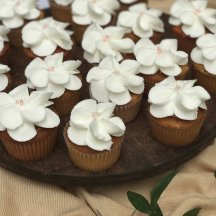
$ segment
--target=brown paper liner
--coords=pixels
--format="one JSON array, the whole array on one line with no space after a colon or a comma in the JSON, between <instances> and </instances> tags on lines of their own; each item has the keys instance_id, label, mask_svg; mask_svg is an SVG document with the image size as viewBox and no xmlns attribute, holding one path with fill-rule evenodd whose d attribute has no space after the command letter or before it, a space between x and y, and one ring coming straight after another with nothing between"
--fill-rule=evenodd
<instances>
[{"instance_id":1,"label":"brown paper liner","mask_svg":"<svg viewBox=\"0 0 216 216\"><path fill-rule=\"evenodd\" d=\"M214 95L216 92L216 75L211 74L206 71L203 65L199 64L193 62L192 64L193 68L194 76L197 80L197 83L205 88L209 93L213 93Z\"/></svg>"},{"instance_id":2,"label":"brown paper liner","mask_svg":"<svg viewBox=\"0 0 216 216\"><path fill-rule=\"evenodd\" d=\"M97 172L105 170L111 167L115 164L118 159L120 155L122 140L123 142L123 136L121 137L112 137L113 145L112 143L111 150L97 151L93 150L86 146L80 146L75 144L69 139L67 135L67 131L69 124L67 124L64 129L64 137L68 150L69 155L73 163L78 167L83 170L93 172Z\"/></svg>"},{"instance_id":3,"label":"brown paper liner","mask_svg":"<svg viewBox=\"0 0 216 216\"><path fill-rule=\"evenodd\" d=\"M14 140L10 137L6 131L0 133L1 140L3 144L3 145L10 156L17 160L24 161L35 161L40 160L44 158L49 154L51 153L56 142L58 128L57 127L52 129L38 128L36 137L28 141L24 142L19 142Z\"/></svg>"},{"instance_id":4,"label":"brown paper liner","mask_svg":"<svg viewBox=\"0 0 216 216\"><path fill-rule=\"evenodd\" d=\"M117 105L114 111L114 115L120 117L123 121L124 123L128 123L134 120L136 117L140 109L141 104L142 100L142 94L131 94L132 99L131 100L130 102L124 105Z\"/></svg>"},{"instance_id":5,"label":"brown paper liner","mask_svg":"<svg viewBox=\"0 0 216 216\"><path fill-rule=\"evenodd\" d=\"M10 46L8 42L7 41L4 45L4 47L0 54L0 63L6 65L8 65L9 61L10 50Z\"/></svg>"},{"instance_id":6,"label":"brown paper liner","mask_svg":"<svg viewBox=\"0 0 216 216\"><path fill-rule=\"evenodd\" d=\"M11 30L8 34L9 42L10 40L10 45L16 47L20 47L24 46L22 44L23 40L22 42L22 29L24 26L24 25L18 28L11 29ZM39 20L44 18L45 16L44 12L42 11L41 10L40 15L36 20ZM34 21L32 20L25 20L25 24L29 22Z\"/></svg>"},{"instance_id":7,"label":"brown paper liner","mask_svg":"<svg viewBox=\"0 0 216 216\"><path fill-rule=\"evenodd\" d=\"M5 75L7 76L8 80L8 84L6 88L6 89L3 90L3 92L9 93L12 88L12 78L10 74L9 73L8 71Z\"/></svg>"},{"instance_id":8,"label":"brown paper liner","mask_svg":"<svg viewBox=\"0 0 216 216\"><path fill-rule=\"evenodd\" d=\"M155 74L152 75L140 74L140 77L141 75L144 79L145 87L145 96L147 96L149 92L150 89L154 86L155 86L155 84L160 82L167 78L167 76L161 72L160 71ZM189 72L190 66L189 68L189 64L187 64L179 67L183 68L182 69L182 71L179 75L175 77L175 79L180 80L184 80L186 76Z\"/></svg>"},{"instance_id":9,"label":"brown paper liner","mask_svg":"<svg viewBox=\"0 0 216 216\"><path fill-rule=\"evenodd\" d=\"M206 111L201 109L199 109L197 119L192 121L183 120L179 119L178 118L173 116L159 119L154 117L149 113L149 119L151 131L154 138L159 142L165 145L179 147L187 145L191 143L195 140L198 135L203 124L206 116Z\"/></svg>"},{"instance_id":10,"label":"brown paper liner","mask_svg":"<svg viewBox=\"0 0 216 216\"><path fill-rule=\"evenodd\" d=\"M50 5L51 13L55 20L62 22L72 23L71 22L72 20L71 5L67 6L64 6L56 4L53 0L49 0Z\"/></svg>"}]
</instances>

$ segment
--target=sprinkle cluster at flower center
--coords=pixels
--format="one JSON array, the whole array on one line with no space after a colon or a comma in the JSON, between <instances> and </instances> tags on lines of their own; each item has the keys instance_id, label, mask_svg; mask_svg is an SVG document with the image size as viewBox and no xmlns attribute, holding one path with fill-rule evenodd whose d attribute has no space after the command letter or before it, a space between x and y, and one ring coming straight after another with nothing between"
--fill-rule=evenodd
<instances>
[{"instance_id":1,"label":"sprinkle cluster at flower center","mask_svg":"<svg viewBox=\"0 0 216 216\"><path fill-rule=\"evenodd\" d=\"M177 91L181 89L181 86L178 84L177 83L175 88Z\"/></svg>"},{"instance_id":2,"label":"sprinkle cluster at flower center","mask_svg":"<svg viewBox=\"0 0 216 216\"><path fill-rule=\"evenodd\" d=\"M113 74L117 75L116 76L120 75L120 72L116 70L112 72L114 73Z\"/></svg>"},{"instance_id":3,"label":"sprinkle cluster at flower center","mask_svg":"<svg viewBox=\"0 0 216 216\"><path fill-rule=\"evenodd\" d=\"M50 72L54 72L54 66L52 66L48 68L47 71Z\"/></svg>"},{"instance_id":4,"label":"sprinkle cluster at flower center","mask_svg":"<svg viewBox=\"0 0 216 216\"><path fill-rule=\"evenodd\" d=\"M201 10L199 9L195 9L194 12L195 15L199 15L201 12Z\"/></svg>"},{"instance_id":5,"label":"sprinkle cluster at flower center","mask_svg":"<svg viewBox=\"0 0 216 216\"><path fill-rule=\"evenodd\" d=\"M103 42L108 42L110 38L110 36L108 35L104 35L102 39Z\"/></svg>"},{"instance_id":6,"label":"sprinkle cluster at flower center","mask_svg":"<svg viewBox=\"0 0 216 216\"><path fill-rule=\"evenodd\" d=\"M157 47L156 50L157 54L160 55L164 52L163 51L160 47Z\"/></svg>"},{"instance_id":7,"label":"sprinkle cluster at flower center","mask_svg":"<svg viewBox=\"0 0 216 216\"><path fill-rule=\"evenodd\" d=\"M94 119L98 119L96 118L100 117L100 113L98 112L93 112L92 115L93 120Z\"/></svg>"},{"instance_id":8,"label":"sprinkle cluster at flower center","mask_svg":"<svg viewBox=\"0 0 216 216\"><path fill-rule=\"evenodd\" d=\"M20 100L16 100L16 105L23 106L24 104L24 100L22 99L18 99Z\"/></svg>"},{"instance_id":9,"label":"sprinkle cluster at flower center","mask_svg":"<svg viewBox=\"0 0 216 216\"><path fill-rule=\"evenodd\" d=\"M21 5L20 4L20 0L17 0L15 4L17 6Z\"/></svg>"}]
</instances>

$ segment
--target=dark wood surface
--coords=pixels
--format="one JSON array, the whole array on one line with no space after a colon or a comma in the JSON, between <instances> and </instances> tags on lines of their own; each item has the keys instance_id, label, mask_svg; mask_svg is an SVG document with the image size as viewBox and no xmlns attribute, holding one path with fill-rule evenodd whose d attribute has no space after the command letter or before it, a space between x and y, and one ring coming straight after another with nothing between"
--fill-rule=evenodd
<instances>
[{"instance_id":1,"label":"dark wood surface","mask_svg":"<svg viewBox=\"0 0 216 216\"><path fill-rule=\"evenodd\" d=\"M118 161L113 167L106 171L95 173L91 173L83 171L75 167L69 158L64 140L62 134L62 128L60 129L57 144L54 150L46 159L36 162L20 162L11 158L4 149L0 142L0 166L1 166L11 171L29 178L45 182L66 186L92 184L99 184L125 181L153 176L177 167L194 156L208 146L215 136L216 132L216 113L214 108L216 105L216 100L213 98L208 105L209 108L206 120L199 136L195 142L188 146L180 148L167 147L157 142L152 138L149 127L146 110L147 101L144 98L142 107L138 116L135 121L127 125L127 129L120 157ZM28 62L21 49L12 49L9 60L13 82L15 86L25 82L24 74L24 70ZM166 25L166 33L163 37L170 37L170 31ZM85 85L84 97L88 97L86 82ZM76 55L80 56L81 52L80 48L76 48ZM80 71L87 72L85 64ZM68 119L64 119L62 125L63 126ZM167 16L165 16L163 20L167 20Z\"/></svg>"}]
</instances>

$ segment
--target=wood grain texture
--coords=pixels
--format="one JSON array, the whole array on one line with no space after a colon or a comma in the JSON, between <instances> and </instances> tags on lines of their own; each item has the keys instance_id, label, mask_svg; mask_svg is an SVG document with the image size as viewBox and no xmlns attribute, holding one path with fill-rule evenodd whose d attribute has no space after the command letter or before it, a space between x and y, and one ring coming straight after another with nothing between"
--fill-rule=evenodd
<instances>
[{"instance_id":1,"label":"wood grain texture","mask_svg":"<svg viewBox=\"0 0 216 216\"><path fill-rule=\"evenodd\" d=\"M142 102L142 107L136 120L127 125L127 130L122 147L120 158L114 166L106 171L95 173L86 172L76 168L70 160L67 151L66 145L64 141L61 128L59 132L58 141L54 150L46 159L35 162L20 162L13 159L9 156L1 144L0 145L0 165L18 174L37 180L64 186L77 185L118 182L136 179L142 177L150 177L169 170L180 165L194 156L205 148L214 139L216 132L216 113L214 108L216 105L216 101L214 97L208 105L209 108L206 120L199 136L195 142L188 146L180 148L167 147L157 142L152 138L146 113L147 102L145 97ZM25 82L24 73L25 66L28 61L21 49L12 49L10 54L9 63L12 70L11 72L14 85L17 85ZM77 58L82 59L82 52L80 47L74 48ZM164 37L173 37L172 33L167 24ZM88 88L86 83L84 83L85 90L82 97L88 97ZM68 118L62 119L62 128L69 119ZM83 65L80 70L87 72L87 65ZM164 14L163 18L166 23L168 17Z\"/></svg>"}]
</instances>

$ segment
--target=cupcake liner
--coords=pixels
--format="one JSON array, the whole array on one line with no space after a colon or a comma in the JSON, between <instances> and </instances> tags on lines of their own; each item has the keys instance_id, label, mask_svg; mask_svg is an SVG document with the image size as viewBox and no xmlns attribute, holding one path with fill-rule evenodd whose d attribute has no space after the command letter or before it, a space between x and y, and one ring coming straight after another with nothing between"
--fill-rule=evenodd
<instances>
[{"instance_id":1,"label":"cupcake liner","mask_svg":"<svg viewBox=\"0 0 216 216\"><path fill-rule=\"evenodd\" d=\"M79 168L83 170L93 172L97 172L105 170L111 167L115 164L118 159L120 155L122 140L123 142L123 137L115 138L113 138L113 143L111 147L111 150L107 150L100 152L93 150L88 147L84 146L79 146L73 143L69 139L67 135L68 124L67 124L64 129L64 137L68 150L68 151L70 158L75 165Z\"/></svg>"},{"instance_id":2,"label":"cupcake liner","mask_svg":"<svg viewBox=\"0 0 216 216\"><path fill-rule=\"evenodd\" d=\"M51 13L54 18L55 19L59 21L64 22L71 23L72 19L71 8L70 4L69 6L64 6L56 4L53 0L49 0L50 5Z\"/></svg>"},{"instance_id":3,"label":"cupcake liner","mask_svg":"<svg viewBox=\"0 0 216 216\"><path fill-rule=\"evenodd\" d=\"M197 83L205 88L208 92L216 94L216 75L211 74L206 71L203 65L199 64L197 64L193 62L192 65L194 70L194 76L197 80Z\"/></svg>"},{"instance_id":4,"label":"cupcake liner","mask_svg":"<svg viewBox=\"0 0 216 216\"><path fill-rule=\"evenodd\" d=\"M4 47L0 54L0 63L3 64L8 65L9 61L10 47L9 43L7 41L4 45Z\"/></svg>"},{"instance_id":5,"label":"cupcake liner","mask_svg":"<svg viewBox=\"0 0 216 216\"><path fill-rule=\"evenodd\" d=\"M169 117L165 118L169 121L164 122L164 119L160 119L153 117L150 113L149 115L149 119L151 131L154 138L161 143L168 146L172 146L179 147L187 145L191 143L195 140L199 133L205 119L206 113L203 109L202 111L199 111L197 119L192 121L181 120L176 118L177 117ZM176 128L175 125L179 125Z\"/></svg>"},{"instance_id":6,"label":"cupcake liner","mask_svg":"<svg viewBox=\"0 0 216 216\"><path fill-rule=\"evenodd\" d=\"M17 160L24 161L36 161L44 158L49 154L51 153L56 142L58 127L51 129L45 129L41 128L39 129L36 137L29 141L25 142L18 142L9 137L8 133L6 131L2 132L1 133L1 140L3 144L4 147L10 156Z\"/></svg>"},{"instance_id":7,"label":"cupcake liner","mask_svg":"<svg viewBox=\"0 0 216 216\"><path fill-rule=\"evenodd\" d=\"M114 115L120 117L123 121L124 123L128 123L134 120L136 117L140 109L142 100L142 94L138 95L133 94L132 96L132 100L128 103L124 105L117 105L114 111Z\"/></svg>"}]
</instances>

